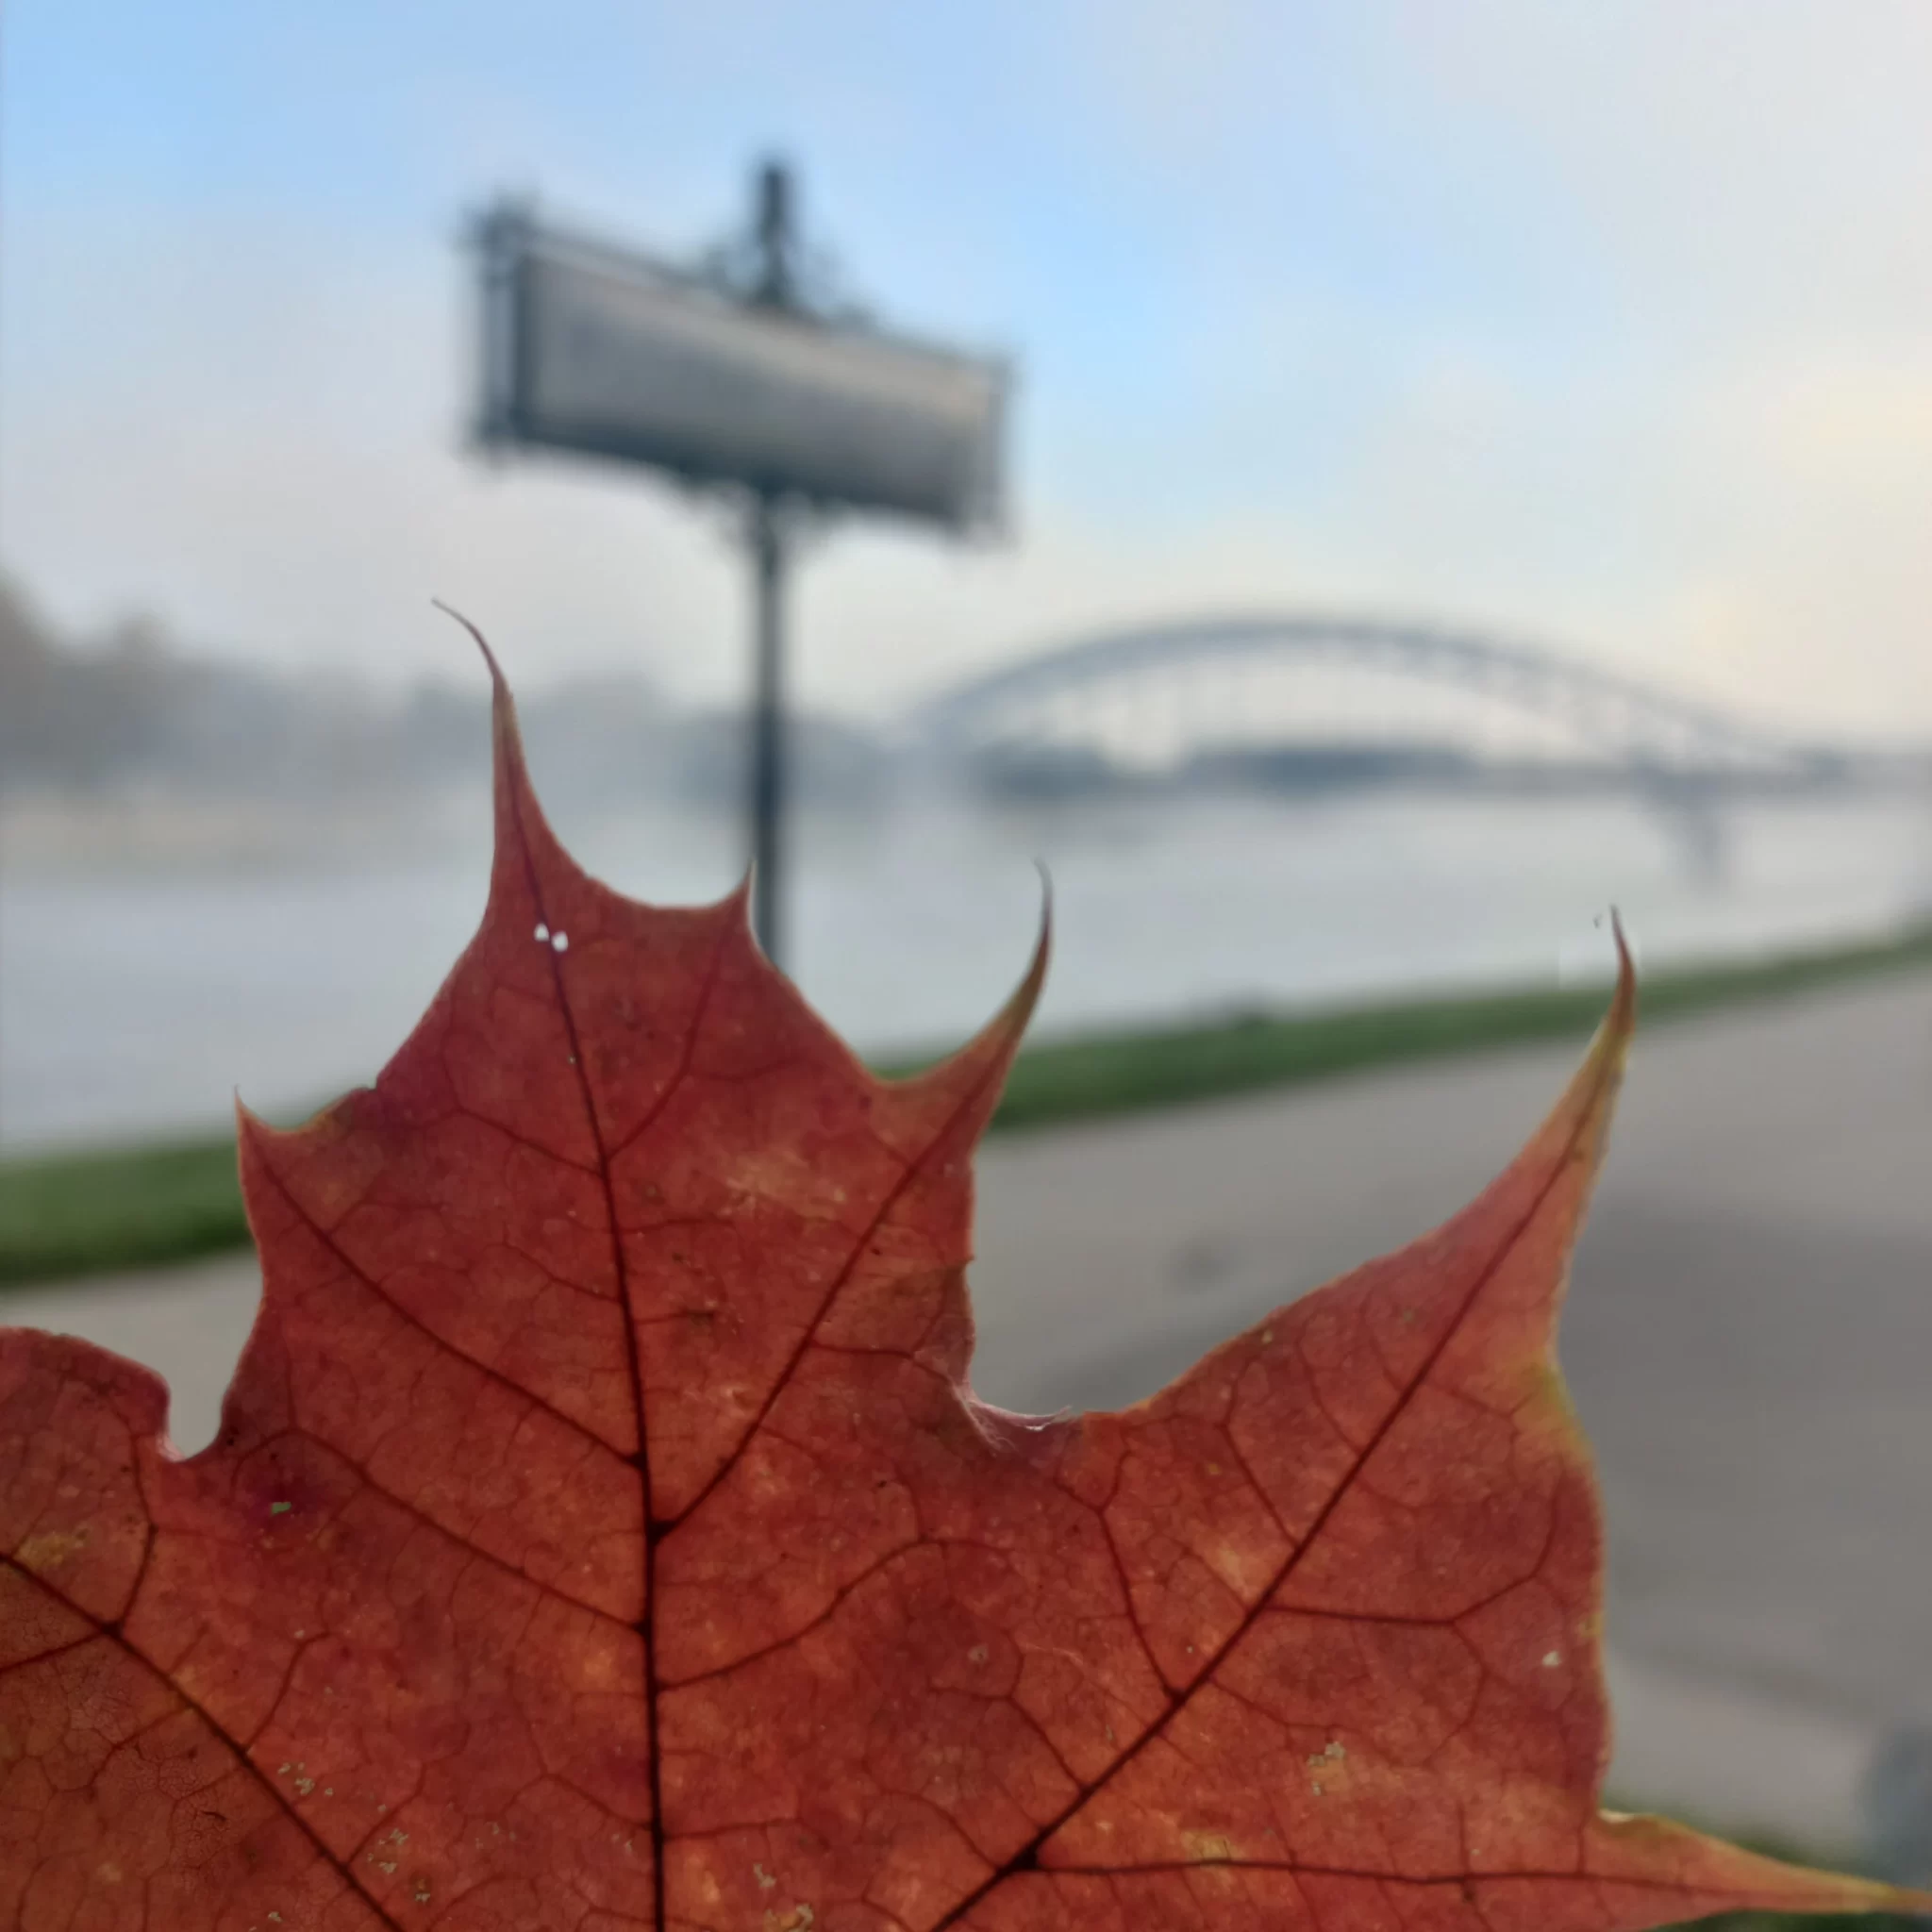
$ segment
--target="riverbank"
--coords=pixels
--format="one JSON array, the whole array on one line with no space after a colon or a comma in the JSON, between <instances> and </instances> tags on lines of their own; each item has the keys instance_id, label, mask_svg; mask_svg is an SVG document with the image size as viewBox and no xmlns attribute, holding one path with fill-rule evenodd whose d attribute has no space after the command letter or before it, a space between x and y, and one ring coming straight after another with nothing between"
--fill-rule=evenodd
<instances>
[{"instance_id":1,"label":"riverbank","mask_svg":"<svg viewBox=\"0 0 1932 1932\"><path fill-rule=\"evenodd\" d=\"M1010 1132L1331 1078L1367 1069L1467 1054L1520 1043L1586 1038L1604 1008L1605 987L1544 985L1296 1012L1265 1013L1191 1025L1047 1040L1022 1052L992 1126ZM0 1286L167 1264L245 1245L248 1234L236 1179L232 1139L223 1136L0 1162ZM1783 996L1862 975L1932 969L1932 921L1879 937L1753 960L1677 968L1645 977L1641 991L1642 1016L1651 1023L1734 1003Z\"/></svg>"}]
</instances>

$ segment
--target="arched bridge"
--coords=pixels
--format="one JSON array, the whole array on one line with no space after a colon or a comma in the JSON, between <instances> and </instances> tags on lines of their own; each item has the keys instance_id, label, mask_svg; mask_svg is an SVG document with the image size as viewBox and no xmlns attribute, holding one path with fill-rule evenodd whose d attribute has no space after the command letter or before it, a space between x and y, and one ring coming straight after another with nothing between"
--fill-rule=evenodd
<instances>
[{"instance_id":1,"label":"arched bridge","mask_svg":"<svg viewBox=\"0 0 1932 1932\"><path fill-rule=\"evenodd\" d=\"M1317 661L1349 664L1472 691L1568 729L1588 758L1643 773L1707 775L1801 783L1846 777L1857 760L1828 748L1799 742L1661 688L1526 644L1433 625L1333 614L1283 612L1177 621L1107 632L1058 645L963 682L919 706L905 721L912 741L924 755L961 759L1064 737L1073 723L1139 686L1177 692L1200 674Z\"/></svg>"}]
</instances>

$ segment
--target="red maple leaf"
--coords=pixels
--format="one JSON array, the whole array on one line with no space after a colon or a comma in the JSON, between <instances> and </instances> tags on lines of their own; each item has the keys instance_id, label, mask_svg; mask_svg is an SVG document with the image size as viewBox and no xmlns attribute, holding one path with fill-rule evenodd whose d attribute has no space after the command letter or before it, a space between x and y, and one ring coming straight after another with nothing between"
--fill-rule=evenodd
<instances>
[{"instance_id":1,"label":"red maple leaf","mask_svg":"<svg viewBox=\"0 0 1932 1932\"><path fill-rule=\"evenodd\" d=\"M1005 1013L956 1058L910 1081L870 1075L755 949L741 894L707 910L647 910L579 873L541 820L498 683L496 858L483 929L381 1079L290 1134L242 1116L242 1161L266 1290L213 1446L186 1461L168 1449L158 1378L77 1341L0 1330L0 1924L25 1932L206 1932L691 1928L691 1932L1105 1932L1641 1926L1741 1904L1837 1910L1907 1902L1884 1889L1777 1865L1663 1823L1598 1813L1607 1722L1597 1647L1602 1530L1589 1459L1550 1358L1552 1324L1632 1021L1629 970L1576 1081L1501 1179L1439 1232L1276 1313L1134 1409L1039 1421L990 1409L967 1392L970 1159L1039 987L1044 954Z\"/></svg>"}]
</instances>

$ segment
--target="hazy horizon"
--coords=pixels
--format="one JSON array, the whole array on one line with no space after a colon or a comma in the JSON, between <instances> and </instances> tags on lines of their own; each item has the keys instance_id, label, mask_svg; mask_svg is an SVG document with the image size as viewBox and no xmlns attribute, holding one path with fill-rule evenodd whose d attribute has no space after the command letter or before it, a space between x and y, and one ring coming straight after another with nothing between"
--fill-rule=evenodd
<instances>
[{"instance_id":1,"label":"hazy horizon","mask_svg":"<svg viewBox=\"0 0 1932 1932\"><path fill-rule=\"evenodd\" d=\"M393 12L362 1L305 17L206 0L157 13L123 0L29 5L9 11L0 155L0 558L73 629L146 609L198 644L250 661L341 667L400 684L456 660L437 593L484 624L524 685L635 662L691 702L728 702L744 676L743 579L716 512L639 477L555 462L488 469L467 452L472 287L457 244L464 215L502 188L666 254L690 255L740 222L751 160L776 149L799 167L808 228L886 320L1017 355L1012 541L972 551L856 522L815 542L798 584L796 688L808 704L874 717L974 665L1092 626L1195 610L1313 605L1421 615L1518 634L1774 719L1844 734L1932 728L1924 505L1932 499L1932 242L1916 187L1932 170L1932 17L1907 4L1645 4L1590 11L1490 0L1445 14L1423 5L990 8L562 6L541 26L500 0Z\"/></svg>"}]
</instances>

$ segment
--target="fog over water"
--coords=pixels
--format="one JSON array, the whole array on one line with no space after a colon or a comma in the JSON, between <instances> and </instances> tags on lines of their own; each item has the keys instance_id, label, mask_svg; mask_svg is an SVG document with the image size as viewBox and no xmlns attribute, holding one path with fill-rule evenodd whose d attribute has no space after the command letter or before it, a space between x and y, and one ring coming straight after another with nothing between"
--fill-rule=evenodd
<instances>
[{"instance_id":1,"label":"fog over water","mask_svg":"<svg viewBox=\"0 0 1932 1932\"><path fill-rule=\"evenodd\" d=\"M1868 933L1932 907L1932 807L1902 799L1749 805L1729 809L1715 867L1657 813L1616 799L1520 802L1387 793L1324 802L1191 798L972 810L929 800L891 812L809 815L797 826L791 964L806 995L862 1050L887 1056L957 1041L992 1012L1024 968L1040 912L1039 859L1053 878L1056 958L1034 1035L1301 1004L1330 1004L1422 987L1595 976L1608 966L1605 909L1618 906L1648 963ZM406 840L373 822L296 864L14 864L0 878L0 1141L8 1151L220 1126L236 1093L269 1113L302 1109L373 1076L418 1016L480 917L487 873L480 795L449 816L475 830ZM579 860L616 887L662 903L705 901L728 889L738 870L738 827L726 817L660 808L602 815L581 808L557 816Z\"/></svg>"}]
</instances>

